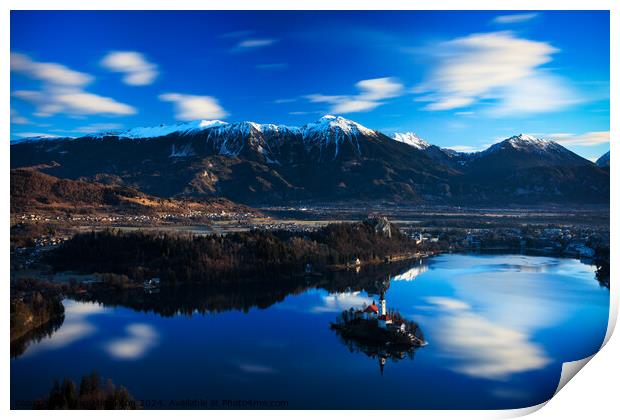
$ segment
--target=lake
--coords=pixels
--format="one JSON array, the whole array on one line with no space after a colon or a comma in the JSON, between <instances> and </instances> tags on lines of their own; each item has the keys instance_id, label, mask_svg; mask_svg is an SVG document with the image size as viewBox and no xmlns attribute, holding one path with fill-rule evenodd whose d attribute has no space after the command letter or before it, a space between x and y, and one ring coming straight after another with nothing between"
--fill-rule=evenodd
<instances>
[{"instance_id":1,"label":"lake","mask_svg":"<svg viewBox=\"0 0 620 420\"><path fill-rule=\"evenodd\" d=\"M54 380L70 377L76 381L95 368L100 375L128 388L136 398L145 400L145 408L243 408L369 409L392 408L415 409L489 409L529 407L552 397L559 380L562 363L587 357L598 350L606 333L610 292L596 281L594 267L572 259L515 255L445 255L419 261L366 268L358 272L335 273L322 279L298 279L277 282L278 287L259 285L232 290L208 290L195 287L180 287L149 294L141 290L102 298L97 302L65 301L66 313L62 326L28 345L22 353L11 360L11 407L19 408L48 392ZM344 309L366 307L384 291L387 305L418 324L428 344L403 357L384 360L361 346L344 342L329 326Z\"/></svg>"}]
</instances>

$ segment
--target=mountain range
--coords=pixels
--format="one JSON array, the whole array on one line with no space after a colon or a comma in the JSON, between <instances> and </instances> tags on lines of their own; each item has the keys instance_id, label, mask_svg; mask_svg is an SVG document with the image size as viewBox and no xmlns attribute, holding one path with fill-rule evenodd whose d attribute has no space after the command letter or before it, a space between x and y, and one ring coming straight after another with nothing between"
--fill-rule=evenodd
<instances>
[{"instance_id":1,"label":"mountain range","mask_svg":"<svg viewBox=\"0 0 620 420\"><path fill-rule=\"evenodd\" d=\"M412 133L398 133L390 136L341 117L328 115L301 127L249 122L200 121L167 126L136 128L124 131L103 133L77 138L25 139L11 144L11 168L20 168L44 165L42 171L54 176L132 187L156 196L169 197L219 196L247 204L282 204L301 201L329 203L345 201L474 205L546 204L555 203L591 204L609 202L609 170L579 156L557 143L523 134L511 137L480 152L462 153L432 145Z\"/></svg>"}]
</instances>

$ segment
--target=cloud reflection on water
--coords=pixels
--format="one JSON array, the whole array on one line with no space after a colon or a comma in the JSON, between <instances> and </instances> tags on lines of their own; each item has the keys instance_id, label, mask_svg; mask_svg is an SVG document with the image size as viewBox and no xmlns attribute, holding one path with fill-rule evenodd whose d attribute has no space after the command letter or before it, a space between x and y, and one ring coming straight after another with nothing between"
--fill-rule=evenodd
<instances>
[{"instance_id":1,"label":"cloud reflection on water","mask_svg":"<svg viewBox=\"0 0 620 420\"><path fill-rule=\"evenodd\" d=\"M350 292L346 293L338 293L321 296L321 305L313 306L310 311L316 313L332 312L337 313L347 310L352 307L360 307L371 302L373 300L360 292Z\"/></svg>"},{"instance_id":2,"label":"cloud reflection on water","mask_svg":"<svg viewBox=\"0 0 620 420\"><path fill-rule=\"evenodd\" d=\"M65 308L65 318L63 324L54 334L38 343L31 345L26 351L22 357L36 354L43 351L60 349L85 338L93 334L97 331L97 326L87 319L94 315L103 313L107 310L102 306L95 303L87 303L64 300L63 304Z\"/></svg>"},{"instance_id":3,"label":"cloud reflection on water","mask_svg":"<svg viewBox=\"0 0 620 420\"><path fill-rule=\"evenodd\" d=\"M247 363L243 363L239 365L239 369L245 373L258 374L272 374L277 372L275 369L269 366L257 364Z\"/></svg>"},{"instance_id":4,"label":"cloud reflection on water","mask_svg":"<svg viewBox=\"0 0 620 420\"><path fill-rule=\"evenodd\" d=\"M437 344L445 355L460 362L450 368L458 372L474 377L498 380L506 380L510 375L542 368L551 362L541 347L531 342L528 335L521 331L509 328L477 314L467 303L456 299L441 297L429 297L426 302L437 307L434 316L428 322L436 323L434 330L441 331L434 339Z\"/></svg>"},{"instance_id":5,"label":"cloud reflection on water","mask_svg":"<svg viewBox=\"0 0 620 420\"><path fill-rule=\"evenodd\" d=\"M135 323L126 327L127 336L123 338L114 340L109 342L105 345L105 349L110 356L118 359L133 360L138 359L145 355L148 351L158 344L159 339L159 335L151 325Z\"/></svg>"}]
</instances>

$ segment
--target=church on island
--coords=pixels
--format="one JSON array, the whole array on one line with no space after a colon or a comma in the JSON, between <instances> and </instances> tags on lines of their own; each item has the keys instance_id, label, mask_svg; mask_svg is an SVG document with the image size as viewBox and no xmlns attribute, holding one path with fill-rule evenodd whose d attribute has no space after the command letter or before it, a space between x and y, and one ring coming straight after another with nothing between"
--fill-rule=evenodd
<instances>
[{"instance_id":1,"label":"church on island","mask_svg":"<svg viewBox=\"0 0 620 420\"><path fill-rule=\"evenodd\" d=\"M399 330L402 332L406 332L406 326L404 322L399 325L395 325L393 319L387 311L387 306L385 297L385 293L382 291L380 296L379 307L374 301L364 309L364 313L367 319L376 319L378 322L378 326L384 329L388 329Z\"/></svg>"}]
</instances>

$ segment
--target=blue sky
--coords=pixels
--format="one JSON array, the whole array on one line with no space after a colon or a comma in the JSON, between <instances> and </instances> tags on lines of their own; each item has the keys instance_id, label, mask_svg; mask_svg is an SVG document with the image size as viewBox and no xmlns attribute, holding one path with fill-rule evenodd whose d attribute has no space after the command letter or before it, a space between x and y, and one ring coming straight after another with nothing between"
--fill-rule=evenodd
<instances>
[{"instance_id":1,"label":"blue sky","mask_svg":"<svg viewBox=\"0 0 620 420\"><path fill-rule=\"evenodd\" d=\"M337 114L387 133L412 131L433 144L465 151L481 149L499 140L521 132L554 139L587 158L597 157L609 149L609 12L477 12L473 11L435 12L267 12L137 12L123 11L44 12L12 11L11 16L11 138L37 134L77 136L96 131L165 124L196 119L244 120L302 125L328 113Z\"/></svg>"}]
</instances>

